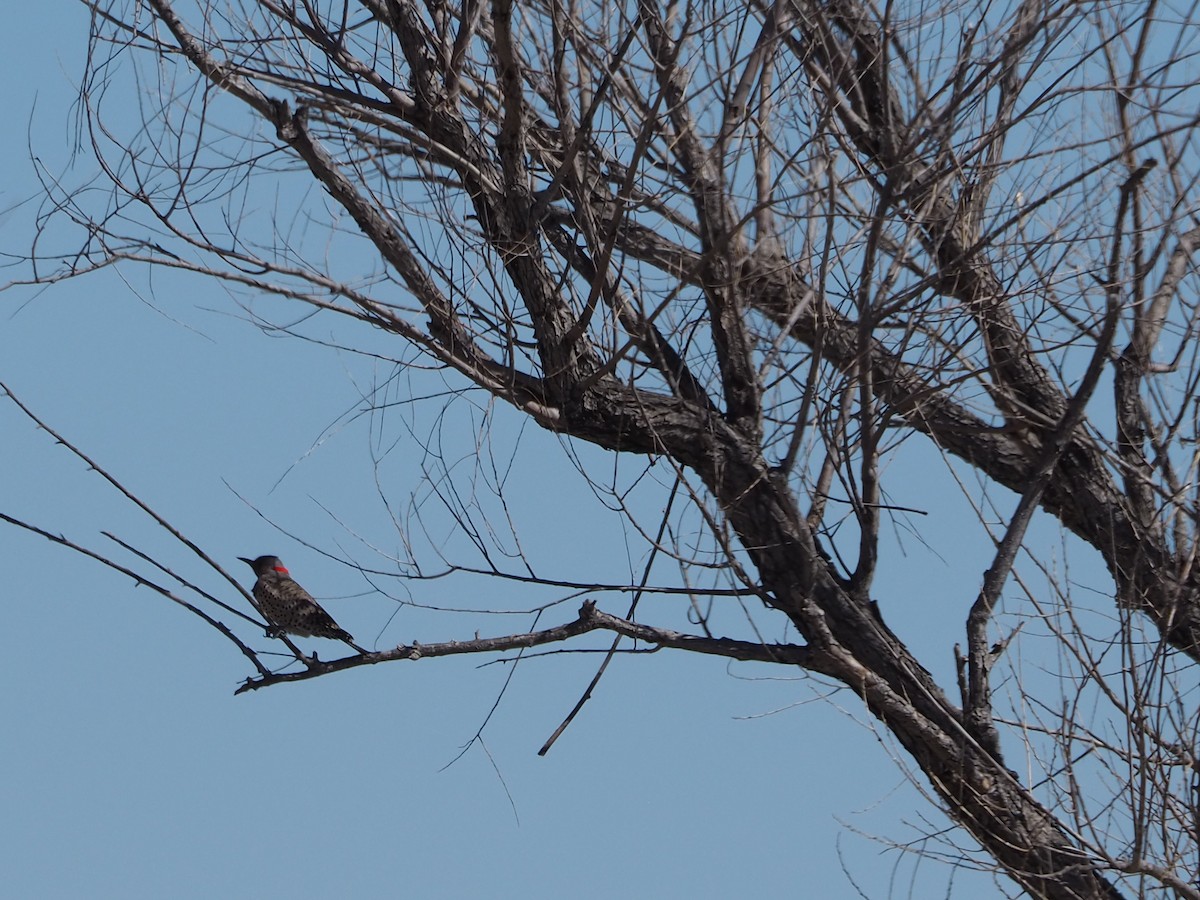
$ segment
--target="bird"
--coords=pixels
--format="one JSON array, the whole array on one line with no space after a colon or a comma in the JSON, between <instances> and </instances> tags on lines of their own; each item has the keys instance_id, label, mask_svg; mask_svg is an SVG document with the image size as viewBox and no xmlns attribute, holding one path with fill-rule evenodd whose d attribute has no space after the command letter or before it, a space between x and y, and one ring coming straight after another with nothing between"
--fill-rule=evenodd
<instances>
[{"instance_id":1,"label":"bird","mask_svg":"<svg viewBox=\"0 0 1200 900\"><path fill-rule=\"evenodd\" d=\"M341 640L359 649L348 632L341 628L307 591L293 579L278 556L264 555L253 559L238 557L253 569L257 577L251 592L260 610L270 625L272 634L288 633L304 637L318 637Z\"/></svg>"}]
</instances>

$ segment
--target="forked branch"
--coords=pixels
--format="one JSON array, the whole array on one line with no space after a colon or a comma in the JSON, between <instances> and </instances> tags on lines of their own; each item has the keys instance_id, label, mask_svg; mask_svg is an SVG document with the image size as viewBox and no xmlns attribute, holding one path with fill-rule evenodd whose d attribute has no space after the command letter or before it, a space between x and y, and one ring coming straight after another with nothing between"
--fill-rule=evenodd
<instances>
[{"instance_id":1,"label":"forked branch","mask_svg":"<svg viewBox=\"0 0 1200 900\"><path fill-rule=\"evenodd\" d=\"M803 645L755 643L731 639L692 635L622 619L597 609L594 601L584 601L574 622L536 631L495 637L427 644L415 642L388 650L329 661L310 660L307 669L295 672L262 674L245 682L235 693L240 694L276 684L306 680L330 673L377 663L401 660L416 661L421 659L480 653L495 653L565 642L593 631L609 631L662 648L678 649L743 661L794 665L819 673L827 671L820 654Z\"/></svg>"}]
</instances>

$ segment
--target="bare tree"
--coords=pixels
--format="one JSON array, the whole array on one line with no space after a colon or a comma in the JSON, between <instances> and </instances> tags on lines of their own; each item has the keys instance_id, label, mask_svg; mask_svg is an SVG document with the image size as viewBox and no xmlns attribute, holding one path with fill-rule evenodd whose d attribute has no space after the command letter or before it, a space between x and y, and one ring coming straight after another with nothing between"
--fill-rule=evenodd
<instances>
[{"instance_id":1,"label":"bare tree","mask_svg":"<svg viewBox=\"0 0 1200 900\"><path fill-rule=\"evenodd\" d=\"M39 242L82 231L67 254L31 253L39 284L117 264L177 268L369 326L394 339L403 365L440 367L458 397L485 396L561 437L569 453L583 441L614 452L620 468L579 455L580 472L641 534L650 560L642 583L592 584L576 619L522 634L396 647L325 662L293 650L301 666L276 673L226 623L239 609L213 596L176 597L237 643L256 668L243 691L391 660L558 645L597 630L656 646L801 669L851 690L911 757L933 799L1032 897L1200 896L1196 690L1200 654L1197 360L1197 29L1188 8L1135 4L755 0L731 4L366 0L340 2L116 0L92 4L92 38L79 112L102 176L82 192L47 177ZM884 621L872 594L890 528L917 515L890 502L885 468L906 441L953 471L995 545L993 564L957 612L959 680L953 697ZM473 559L412 559L379 575L473 572L559 585L513 552L505 559L444 471L429 476L477 552ZM1077 597L1027 535L1032 521L1045 514L1105 562L1112 586L1103 602ZM1056 639L1049 685L1012 663L1014 647L1031 633ZM636 616L639 596L675 598L692 624ZM643 480L657 493L661 518L645 521L623 498ZM109 110L139 90L141 128L119 134ZM672 559L679 580L649 578L654 558ZM619 614L601 607L620 592L633 598ZM417 520L395 518L406 541ZM695 528L675 528L685 507Z\"/></svg>"}]
</instances>

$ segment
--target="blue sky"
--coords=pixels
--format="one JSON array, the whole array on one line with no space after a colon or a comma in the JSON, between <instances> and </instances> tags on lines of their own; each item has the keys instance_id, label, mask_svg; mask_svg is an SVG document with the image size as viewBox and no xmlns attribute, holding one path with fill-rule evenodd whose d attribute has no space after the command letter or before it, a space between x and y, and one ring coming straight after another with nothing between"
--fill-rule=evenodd
<instances>
[{"instance_id":1,"label":"blue sky","mask_svg":"<svg viewBox=\"0 0 1200 900\"><path fill-rule=\"evenodd\" d=\"M854 698L793 672L665 653L617 659L588 707L546 758L535 755L589 681L598 657L572 654L524 662L483 734L491 759L477 746L446 768L487 717L508 670L476 658L389 664L234 698L233 691L249 672L244 658L202 623L126 579L28 533L0 529L0 587L6 618L0 741L0 867L12 897L308 897L362 894L438 897L719 897L745 894L840 897L896 895L1000 895L989 879L902 855L869 835L904 843L945 822L908 782ZM343 625L367 645L468 637L477 623L394 606L341 566L275 530L268 518L327 552L362 549L342 523L350 523L367 543L396 544L371 480L369 419L341 423L365 386L390 374L358 357L262 333L219 284L128 270L0 296L0 377L20 398L249 585L252 578L236 557L276 552ZM19 254L28 247L32 207L15 204L37 192L29 146L52 173L64 169L87 22L82 6L33 5L12 11L0 39L7 128L0 137L4 173L0 250ZM7 403L0 403L0 509L99 550L117 552L99 532L112 531L237 604L230 589ZM963 508L947 475L915 454L900 461L893 502L940 510L919 523L936 553L909 539L891 549L891 575L879 598L897 631L911 638L948 687L952 668L944 636L959 626L987 563L986 548L961 542ZM496 441L520 446L510 483L522 501L523 541L569 577L598 558L622 559L629 537L593 507L554 437L519 433L517 417L498 415ZM474 585L419 582L390 585L419 603L450 606L528 607L521 585ZM390 488L401 494L419 478L419 447L403 441L386 465ZM468 454L475 438L465 409L442 430L445 443ZM524 629L529 618L483 620L493 634ZM410 413L417 434L434 428L423 412ZM579 515L556 520L565 495ZM547 615L568 618L574 605Z\"/></svg>"}]
</instances>

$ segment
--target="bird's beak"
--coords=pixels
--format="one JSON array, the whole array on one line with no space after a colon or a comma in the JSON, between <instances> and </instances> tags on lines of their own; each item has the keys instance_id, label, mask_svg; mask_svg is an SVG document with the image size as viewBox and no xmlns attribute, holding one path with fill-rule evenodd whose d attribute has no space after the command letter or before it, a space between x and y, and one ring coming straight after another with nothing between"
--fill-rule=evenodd
<instances>
[{"instance_id":1,"label":"bird's beak","mask_svg":"<svg viewBox=\"0 0 1200 900\"><path fill-rule=\"evenodd\" d=\"M253 567L253 560L241 557L238 557L239 560Z\"/></svg>"}]
</instances>

